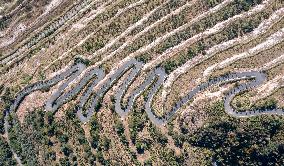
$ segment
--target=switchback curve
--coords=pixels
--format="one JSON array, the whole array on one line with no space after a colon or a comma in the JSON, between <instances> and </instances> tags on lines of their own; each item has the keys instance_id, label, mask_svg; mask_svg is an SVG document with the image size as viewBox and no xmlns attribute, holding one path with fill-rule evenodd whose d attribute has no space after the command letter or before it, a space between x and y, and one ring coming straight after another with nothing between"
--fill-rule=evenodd
<instances>
[{"instance_id":1,"label":"switchback curve","mask_svg":"<svg viewBox=\"0 0 284 166\"><path fill-rule=\"evenodd\" d=\"M93 68L84 74L82 78L76 86L72 89L65 93L64 92L69 83L73 81L82 71L86 67L82 64L78 64L65 71L51 79L46 81L41 81L28 86L18 93L14 103L9 110L15 111L24 97L34 91L52 86L66 78L70 77L66 82L62 84L46 103L45 109L48 111L55 111L62 105L72 99L82 91L85 86L88 87L82 92L77 109L77 115L82 122L86 122L91 118L104 95L127 71L131 70L128 76L123 81L115 95L115 111L123 118L125 118L127 114L131 110L136 99L139 95L147 89L149 89L147 100L145 104L145 110L150 120L157 125L163 125L169 121L183 105L187 103L198 93L204 90L210 86L226 82L241 80L254 79L254 80L248 83L244 83L233 89L224 97L225 110L229 115L237 117L245 117L254 116L262 114L279 114L283 115L284 111L280 109L270 110L258 110L242 112L237 112L232 108L230 103L237 94L256 87L262 84L266 79L266 75L261 72L255 71L227 74L227 75L212 79L207 82L201 84L182 97L163 118L155 116L151 107L152 99L168 76L162 68L157 68L151 71L144 82L133 91L128 98L126 108L122 108L121 103L123 97L131 83L132 83L139 74L144 64L133 59L131 59L116 70L104 83L99 86L95 92L94 89L97 85L105 76L105 72L99 68ZM91 81L95 76L97 76L95 80ZM92 102L87 106L89 100Z\"/></svg>"}]
</instances>

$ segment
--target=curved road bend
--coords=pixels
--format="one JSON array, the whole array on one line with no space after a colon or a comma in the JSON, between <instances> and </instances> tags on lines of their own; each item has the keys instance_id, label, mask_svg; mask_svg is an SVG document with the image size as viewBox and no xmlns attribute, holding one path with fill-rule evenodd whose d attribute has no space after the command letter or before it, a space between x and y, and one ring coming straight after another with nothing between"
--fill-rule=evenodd
<instances>
[{"instance_id":1,"label":"curved road bend","mask_svg":"<svg viewBox=\"0 0 284 166\"><path fill-rule=\"evenodd\" d=\"M149 88L149 91L145 105L145 110L149 118L154 124L159 125L167 123L183 105L190 101L196 94L202 91L210 86L225 82L247 79L253 79L254 81L242 84L239 86L231 90L225 97L225 111L232 116L243 117L255 116L261 114L283 114L283 110L279 109L269 110L258 110L242 112L237 112L231 107L230 103L237 94L260 85L266 80L266 75L260 72L255 71L229 74L211 80L196 87L186 95L176 102L170 112L165 115L164 118L156 117L152 111L151 107L152 99L159 89L167 76L163 68L158 68L151 71L146 79L128 98L126 108L122 108L121 103L124 95L130 85L141 71L143 63L139 62L133 59L124 64L101 85L96 92L93 91L94 87L106 76L103 70L98 68L94 68L85 73L83 77L77 85L66 93L63 93L64 90L72 80L80 74L85 67L81 64L77 65L48 81L44 81L30 85L22 90L17 97L11 110L15 110L25 95L37 90L54 85L73 73L73 75L62 85L59 88L50 98L46 103L46 110L52 111L56 111L60 106L69 101L74 97L78 95L81 90L87 85L88 86L79 99L77 114L79 118L82 122L87 122L93 114L101 99L104 95L127 71L131 70L128 76L123 80L121 85L115 96L115 110L123 119L127 114L131 110L136 99L142 92ZM87 104L87 102L91 98L91 104L88 105L86 111L82 110ZM74 72L78 69L78 65L80 69L78 73ZM90 80L94 78L96 75L96 79L92 82Z\"/></svg>"},{"instance_id":2,"label":"curved road bend","mask_svg":"<svg viewBox=\"0 0 284 166\"><path fill-rule=\"evenodd\" d=\"M229 114L236 117L245 117L256 116L262 114L273 114L284 115L284 110L279 109L265 110L258 110L242 112L238 112L233 109L230 104L233 98L238 94L242 92L256 87L263 83L266 79L266 75L260 72L255 71L229 74L212 79L205 83L201 84L195 88L177 102L174 105L170 112L165 115L164 118L155 116L152 110L151 106L153 98L166 79L167 75L163 68L157 68L151 71L145 81L132 92L127 101L127 105L124 110L121 105L122 99L130 85L139 74L144 64L133 59L132 59L119 68L115 73L111 75L109 79L100 86L98 91L94 92L93 88L106 76L103 70L99 68L93 68L84 74L82 78L77 85L67 92L63 93L66 88L86 67L84 64L78 64L55 76L51 80L41 81L32 84L26 87L18 93L15 100L8 111L5 112L5 132L8 136L9 125L8 124L8 116L11 111L16 111L19 105L26 95L30 94L31 92L50 87L65 79L67 79L48 100L45 107L47 111L55 111L62 105L78 95L81 90L86 86L87 86L79 100L77 115L82 122L87 122L92 116L101 99L105 94L127 71L131 70L128 76L123 80L121 85L115 96L115 111L123 118L128 115L126 114L131 110L136 99L141 93L147 89L149 89L149 91L145 105L145 110L149 118L154 124L159 126L167 123L183 105L187 103L198 93L204 90L210 86L225 82L248 79L254 79L248 83L244 83L233 89L227 94L226 94L224 99L225 111ZM22 165L20 159L11 147L13 154L19 165ZM91 98L91 102L86 111L83 111L84 108L90 98ZM11 148L9 137L8 138L8 142ZM95 80L91 81L95 76Z\"/></svg>"},{"instance_id":3,"label":"curved road bend","mask_svg":"<svg viewBox=\"0 0 284 166\"><path fill-rule=\"evenodd\" d=\"M10 109L5 111L5 121L4 125L5 133L7 136L7 141L9 145L14 157L19 165L22 165L21 159L19 157L15 152L10 143L9 134L9 128L8 119L9 113L16 110L21 102L24 98L27 95L35 91L43 89L48 88L69 77L70 77L75 74L76 76L78 72L80 74L85 67L85 66L81 64L79 64L74 66L73 66L65 71L53 77L52 79L44 81L40 81L32 84L24 88L24 89L17 93L16 98L13 103L10 107Z\"/></svg>"},{"instance_id":4,"label":"curved road bend","mask_svg":"<svg viewBox=\"0 0 284 166\"><path fill-rule=\"evenodd\" d=\"M63 93L64 89L68 86L70 82L76 78L80 73L76 74L75 74L60 87L59 88L50 98L46 103L46 107L44 108L48 111L52 111L53 112L55 111L61 106L72 99L74 97L78 95L81 90L82 89L95 77L97 78L91 83L94 85L95 85L101 80L102 80L105 74L104 74L103 70L97 68L93 68L85 73L82 77L82 78L78 84L67 92L65 93Z\"/></svg>"},{"instance_id":5,"label":"curved road bend","mask_svg":"<svg viewBox=\"0 0 284 166\"><path fill-rule=\"evenodd\" d=\"M129 70L132 69L131 73L130 71L130 76L126 78L127 79L123 81L124 86L128 86L124 84L127 80L129 83L133 81L135 76L137 76L142 68L143 64L139 62L134 59L131 60L127 62L121 67L112 75L110 77L105 83L100 86L98 91L91 97L92 99L90 106L87 108L86 112L87 113L83 112L83 108L86 104L93 90L94 86L90 86L83 94L86 93L80 99L80 101L77 114L79 118L82 122L87 122L91 117L93 115L96 108L100 101L100 100L104 95L117 81L120 78ZM119 93L123 93L123 90L122 92ZM84 115L86 114L87 116Z\"/></svg>"}]
</instances>

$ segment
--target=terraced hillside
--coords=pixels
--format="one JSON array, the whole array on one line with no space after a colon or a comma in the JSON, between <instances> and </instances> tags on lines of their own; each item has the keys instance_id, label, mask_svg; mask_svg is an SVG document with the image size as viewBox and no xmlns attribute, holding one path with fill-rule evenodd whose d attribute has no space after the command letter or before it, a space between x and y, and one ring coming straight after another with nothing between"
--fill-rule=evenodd
<instances>
[{"instance_id":1,"label":"terraced hillside","mask_svg":"<svg viewBox=\"0 0 284 166\"><path fill-rule=\"evenodd\" d=\"M0 0L0 161L0 165L229 165L284 165L284 159L284 22L284 2L280 0L56 0L39 1L31 0Z\"/></svg>"}]
</instances>

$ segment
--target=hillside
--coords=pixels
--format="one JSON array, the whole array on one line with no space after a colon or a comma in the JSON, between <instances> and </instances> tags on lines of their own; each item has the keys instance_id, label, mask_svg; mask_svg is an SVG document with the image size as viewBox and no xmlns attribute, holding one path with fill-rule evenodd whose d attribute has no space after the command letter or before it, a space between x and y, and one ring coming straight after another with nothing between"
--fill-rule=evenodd
<instances>
[{"instance_id":1,"label":"hillside","mask_svg":"<svg viewBox=\"0 0 284 166\"><path fill-rule=\"evenodd\" d=\"M0 165L163 165L264 165L284 165L284 4L283 0L48 0L44 1L26 0L0 0Z\"/></svg>"}]
</instances>

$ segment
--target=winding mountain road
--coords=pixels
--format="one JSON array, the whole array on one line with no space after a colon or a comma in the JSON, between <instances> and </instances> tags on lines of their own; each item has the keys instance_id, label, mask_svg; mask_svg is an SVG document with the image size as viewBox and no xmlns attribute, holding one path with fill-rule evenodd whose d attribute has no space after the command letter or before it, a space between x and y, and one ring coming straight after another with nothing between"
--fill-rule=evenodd
<instances>
[{"instance_id":1,"label":"winding mountain road","mask_svg":"<svg viewBox=\"0 0 284 166\"><path fill-rule=\"evenodd\" d=\"M133 82L143 68L144 64L133 59L131 59L119 68L104 83L99 86L95 92L94 89L105 76L105 72L101 69L96 67L91 69L84 74L78 84L70 89L70 90L64 93L64 91L73 80L81 74L86 67L84 64L78 64L71 67L65 71L49 80L37 82L26 87L21 91L17 95L13 105L11 106L10 111L15 111L20 104L24 97L34 91L46 88L53 86L59 82L66 79L66 80L51 97L47 101L44 108L48 111L56 111L60 106L74 98L82 91L83 91L77 107L77 115L82 122L87 122L94 113L101 100L110 88L128 71L130 71L128 75L123 81L115 95L115 110L123 119L127 114L131 110L136 99L141 93L148 89L149 91L145 105L145 110L150 119L154 124L159 125L167 123L176 113L180 108L191 100L195 95L209 87L221 83L242 80L253 79L253 81L241 84L226 94L224 99L225 111L229 114L236 117L245 117L254 116L262 114L279 114L283 115L284 111L280 109L268 110L258 110L242 112L238 112L233 109L230 104L233 98L238 94L242 92L256 87L262 84L266 79L266 74L256 71L226 74L227 75L212 79L196 87L186 95L182 97L179 101L175 103L172 109L163 118L154 116L151 106L153 97L161 87L167 76L163 68L157 68L151 71L144 82L139 87L134 90L128 98L126 107L125 109L121 107L122 99L131 83ZM83 92L84 87L88 87L84 90Z\"/></svg>"},{"instance_id":2,"label":"winding mountain road","mask_svg":"<svg viewBox=\"0 0 284 166\"><path fill-rule=\"evenodd\" d=\"M122 99L130 85L140 73L143 68L144 64L133 59L131 59L125 63L112 74L111 77L101 84L98 83L103 80L105 76L105 72L101 69L96 67L90 69L83 74L79 83L65 92L69 84L77 78L86 68L85 64L80 63L72 66L49 80L41 81L29 85L19 92L18 92L14 101L9 110L6 111L5 122L5 132L7 136L9 145L10 146L8 116L11 111L16 111L20 104L26 96L35 91L52 87L53 86L61 81L67 80L60 85L56 92L48 99L45 105L46 111L55 111L65 103L75 98L82 90L82 94L77 105L77 115L83 123L88 122L100 104L101 100L110 88L124 75L129 71L130 71L127 77L122 80L122 83L115 95L115 110L122 118L126 117L128 112L132 110L136 98L149 88L149 90L145 106L145 110L150 120L153 123L158 126L164 125L171 120L178 110L192 99L197 94L209 87L215 85L222 83L243 80L250 80L249 82L243 83L231 90L225 95L224 100L225 111L232 116L241 118L255 116L263 114L271 114L284 115L284 110L276 108L275 109L257 110L241 112L237 112L231 107L231 102L236 95L242 92L256 87L265 82L266 76L264 73L256 71L243 72L239 73L232 73L212 79L207 82L201 84L193 89L180 99L164 117L157 117L153 112L151 107L154 95L156 94L163 84L167 77L164 68L159 68L153 69L147 76L146 80L132 92L128 98L126 107L125 109L121 107ZM14 151L12 147L11 149L16 159L20 163L20 159ZM93 89L97 87L97 92Z\"/></svg>"}]
</instances>

